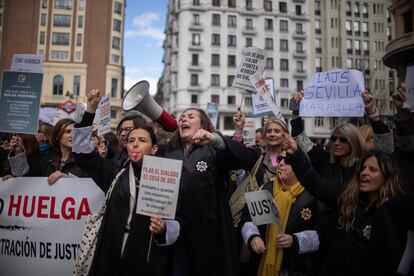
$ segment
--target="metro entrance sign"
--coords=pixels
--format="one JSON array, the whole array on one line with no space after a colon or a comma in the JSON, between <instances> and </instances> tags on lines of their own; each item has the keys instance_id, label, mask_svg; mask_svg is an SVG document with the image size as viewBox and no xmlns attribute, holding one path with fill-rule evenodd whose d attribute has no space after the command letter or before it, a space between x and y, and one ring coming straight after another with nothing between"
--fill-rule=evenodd
<instances>
[{"instance_id":1,"label":"metro entrance sign","mask_svg":"<svg viewBox=\"0 0 414 276\"><path fill-rule=\"evenodd\" d=\"M58 105L58 108L64 111L69 114L75 111L76 111L76 103L75 103L70 100L67 101L63 103Z\"/></svg>"}]
</instances>

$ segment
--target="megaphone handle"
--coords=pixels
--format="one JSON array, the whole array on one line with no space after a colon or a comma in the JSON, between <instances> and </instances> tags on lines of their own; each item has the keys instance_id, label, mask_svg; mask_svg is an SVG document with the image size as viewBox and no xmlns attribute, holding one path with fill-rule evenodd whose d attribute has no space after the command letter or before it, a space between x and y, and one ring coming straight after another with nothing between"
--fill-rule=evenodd
<instances>
[{"instance_id":1,"label":"megaphone handle","mask_svg":"<svg viewBox=\"0 0 414 276\"><path fill-rule=\"evenodd\" d=\"M166 131L171 132L175 131L176 130L178 126L176 121L174 117L164 110L163 111L160 117L157 119L156 120Z\"/></svg>"}]
</instances>

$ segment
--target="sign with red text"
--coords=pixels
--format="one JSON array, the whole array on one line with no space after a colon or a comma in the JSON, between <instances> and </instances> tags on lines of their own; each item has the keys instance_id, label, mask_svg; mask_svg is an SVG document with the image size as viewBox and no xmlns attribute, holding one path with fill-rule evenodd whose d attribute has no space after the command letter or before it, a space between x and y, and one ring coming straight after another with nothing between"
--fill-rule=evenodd
<instances>
[{"instance_id":1,"label":"sign with red text","mask_svg":"<svg viewBox=\"0 0 414 276\"><path fill-rule=\"evenodd\" d=\"M136 212L143 215L149 215L156 214L165 219L174 219L176 210L182 167L182 161L164 158L149 156L145 155L143 162Z\"/></svg>"},{"instance_id":2,"label":"sign with red text","mask_svg":"<svg viewBox=\"0 0 414 276\"><path fill-rule=\"evenodd\" d=\"M301 117L312 117L316 116L325 117L364 117L365 106L361 95L365 88L364 77L361 71L350 69L336 69L338 70L333 70L314 74L305 88L305 93L300 105L300 109L299 113Z\"/></svg>"},{"instance_id":3,"label":"sign with red text","mask_svg":"<svg viewBox=\"0 0 414 276\"><path fill-rule=\"evenodd\" d=\"M237 69L235 77L232 84L232 88L239 88L244 90L250 93L255 93L256 89L255 88L250 81L250 76L257 73L261 77L263 74L265 66L267 54L265 50L255 47L247 47L244 51L240 62Z\"/></svg>"},{"instance_id":4,"label":"sign with red text","mask_svg":"<svg viewBox=\"0 0 414 276\"><path fill-rule=\"evenodd\" d=\"M104 95L101 99L98 110L99 110L98 132L97 134L98 136L102 136L107 133L111 131L111 124L110 111L111 113L110 104L110 98L108 95Z\"/></svg>"},{"instance_id":5,"label":"sign with red text","mask_svg":"<svg viewBox=\"0 0 414 276\"><path fill-rule=\"evenodd\" d=\"M104 194L91 178L62 178L52 185L47 184L47 177L20 177L0 182L0 275L72 275L76 254L84 229L85 219L89 214L98 212L103 205L105 199Z\"/></svg>"},{"instance_id":6,"label":"sign with red text","mask_svg":"<svg viewBox=\"0 0 414 276\"><path fill-rule=\"evenodd\" d=\"M253 116L256 117L271 116L273 113L271 109L263 98L260 94L261 93L257 93L252 95L252 102ZM273 79L265 79L266 84L269 89L270 95L273 102L274 96L274 88Z\"/></svg>"},{"instance_id":7,"label":"sign with red text","mask_svg":"<svg viewBox=\"0 0 414 276\"><path fill-rule=\"evenodd\" d=\"M245 119L245 123L243 131L243 140L245 143L254 144L255 144L256 140L255 138L256 134L255 119L250 117L246 117Z\"/></svg>"}]
</instances>

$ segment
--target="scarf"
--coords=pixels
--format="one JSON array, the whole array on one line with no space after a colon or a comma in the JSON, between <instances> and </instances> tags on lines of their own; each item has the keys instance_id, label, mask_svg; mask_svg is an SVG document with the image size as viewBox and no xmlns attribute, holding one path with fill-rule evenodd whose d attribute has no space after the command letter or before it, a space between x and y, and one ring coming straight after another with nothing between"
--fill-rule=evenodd
<instances>
[{"instance_id":1,"label":"scarf","mask_svg":"<svg viewBox=\"0 0 414 276\"><path fill-rule=\"evenodd\" d=\"M289 190L285 191L283 188L285 187L279 175L278 175L273 184L273 197L279 212L280 220L280 230L277 225L273 223L267 226L267 234L266 251L262 257L257 276L278 276L280 272L283 258L283 249L276 246L277 238L278 234L284 233L286 228L287 223L291 207L295 202L297 197L304 191L304 187L298 182L293 185Z\"/></svg>"}]
</instances>

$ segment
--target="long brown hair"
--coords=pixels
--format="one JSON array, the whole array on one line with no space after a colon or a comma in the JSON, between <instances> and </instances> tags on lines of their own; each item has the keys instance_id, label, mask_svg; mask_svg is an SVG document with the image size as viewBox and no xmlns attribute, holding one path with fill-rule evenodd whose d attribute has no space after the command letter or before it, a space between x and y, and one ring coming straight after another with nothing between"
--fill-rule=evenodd
<instances>
[{"instance_id":1,"label":"long brown hair","mask_svg":"<svg viewBox=\"0 0 414 276\"><path fill-rule=\"evenodd\" d=\"M21 135L22 140L26 153L27 157L36 157L40 156L40 150L39 145L35 136L30 134L19 134L20 137Z\"/></svg>"},{"instance_id":2,"label":"long brown hair","mask_svg":"<svg viewBox=\"0 0 414 276\"><path fill-rule=\"evenodd\" d=\"M208 131L212 133L216 131L210 120L207 114L202 110L198 108L186 108L188 109L184 110L182 114L190 110L194 110L198 112L199 113L201 129L207 130ZM170 148L176 149L182 146L182 143L178 127L173 134L168 144L172 147Z\"/></svg>"},{"instance_id":3,"label":"long brown hair","mask_svg":"<svg viewBox=\"0 0 414 276\"><path fill-rule=\"evenodd\" d=\"M339 225L349 231L352 229L355 221L355 216L356 210L361 199L363 199L360 190L360 173L362 172L365 161L370 157L374 157L376 158L381 172L384 178L384 182L379 191L377 198L367 207L375 206L375 208L379 208L385 202L392 197L404 190L397 163L393 157L386 153L378 150L371 150L365 154L362 158L357 171L338 199L339 213Z\"/></svg>"},{"instance_id":4,"label":"long brown hair","mask_svg":"<svg viewBox=\"0 0 414 276\"><path fill-rule=\"evenodd\" d=\"M58 121L55 126L53 134L52 145L55 151L60 152L60 144L59 142L65 131L68 126L76 123L75 121L69 118L65 118Z\"/></svg>"}]
</instances>

